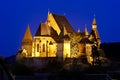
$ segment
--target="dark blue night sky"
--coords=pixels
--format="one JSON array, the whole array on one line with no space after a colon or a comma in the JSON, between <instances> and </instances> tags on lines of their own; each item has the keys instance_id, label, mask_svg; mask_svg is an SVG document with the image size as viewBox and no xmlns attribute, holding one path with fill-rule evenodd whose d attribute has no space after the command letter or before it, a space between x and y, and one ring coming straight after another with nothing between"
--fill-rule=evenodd
<instances>
[{"instance_id":1,"label":"dark blue night sky","mask_svg":"<svg viewBox=\"0 0 120 80\"><path fill-rule=\"evenodd\" d=\"M92 21L95 13L96 17L98 29L101 39L102 42L120 42L120 1L118 0L0 0L0 43L0 55L4 56L5 57L15 54L16 54L17 50L21 48L21 41L23 38L25 32L28 25L29 23L31 30L32 34L34 35L36 30L38 27L40 23L45 21L47 17L48 10L49 8L50 12L58 14L65 15L69 21L76 31L77 31L78 27L82 32L84 30L85 24L87 25L89 32L90 33Z\"/></svg>"}]
</instances>

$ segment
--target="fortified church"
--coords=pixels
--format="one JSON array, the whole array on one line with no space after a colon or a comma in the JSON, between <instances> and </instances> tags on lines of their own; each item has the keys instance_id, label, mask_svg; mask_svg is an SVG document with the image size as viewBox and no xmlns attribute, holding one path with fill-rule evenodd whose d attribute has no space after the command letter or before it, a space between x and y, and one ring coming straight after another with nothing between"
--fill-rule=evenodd
<instances>
[{"instance_id":1,"label":"fortified church","mask_svg":"<svg viewBox=\"0 0 120 80\"><path fill-rule=\"evenodd\" d=\"M93 60L91 56L92 56L92 50L93 45L97 47L97 49L99 49L101 41L100 40L99 34L97 28L96 20L94 17L91 28L91 32L89 34L86 27L82 33L79 29L78 32L75 31L68 21L65 16L51 13L52 12L48 12L47 20L44 22L40 23L36 32L34 36L31 33L29 24L23 38L22 43L22 50L21 55L26 58L30 58L28 57L35 58L37 57L42 58L47 58L45 57L53 58L53 57L58 59L59 60L65 60L65 58L79 58L84 55L85 56L86 56L89 63L91 63Z\"/></svg>"}]
</instances>

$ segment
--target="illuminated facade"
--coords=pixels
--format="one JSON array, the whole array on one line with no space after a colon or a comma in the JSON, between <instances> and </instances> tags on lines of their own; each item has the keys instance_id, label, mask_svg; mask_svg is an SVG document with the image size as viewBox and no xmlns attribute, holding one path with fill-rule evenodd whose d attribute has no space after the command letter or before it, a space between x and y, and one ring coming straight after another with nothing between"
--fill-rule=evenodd
<instances>
[{"instance_id":1,"label":"illuminated facade","mask_svg":"<svg viewBox=\"0 0 120 80\"><path fill-rule=\"evenodd\" d=\"M97 47L99 48L101 41L100 43L100 38L97 29L97 27L95 17L93 20L92 26L92 30L90 34L88 32L86 27L84 31L85 32L80 32L80 30L79 29L76 33L68 21L65 16L63 16L55 14L48 12L48 16L46 21L44 23L40 23L40 24L38 28L34 37L32 37L29 24L23 39L22 42L22 50L23 50L21 54L25 57L57 57L58 59L62 59L64 60L66 58L73 58L77 57L78 58L83 55L87 56L88 62L92 61L91 55L92 53L92 46L96 44ZM74 34L76 35L77 39L73 38L76 37L72 34ZM73 35L73 37L71 36L72 35Z\"/></svg>"}]
</instances>

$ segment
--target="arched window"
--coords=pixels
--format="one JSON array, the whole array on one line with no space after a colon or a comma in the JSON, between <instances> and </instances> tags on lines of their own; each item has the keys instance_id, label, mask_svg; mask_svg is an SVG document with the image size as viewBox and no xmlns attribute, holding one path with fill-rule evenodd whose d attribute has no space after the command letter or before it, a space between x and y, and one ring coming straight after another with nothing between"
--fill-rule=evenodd
<instances>
[{"instance_id":1,"label":"arched window","mask_svg":"<svg viewBox=\"0 0 120 80\"><path fill-rule=\"evenodd\" d=\"M45 52L45 44L43 44L43 52Z\"/></svg>"},{"instance_id":2,"label":"arched window","mask_svg":"<svg viewBox=\"0 0 120 80\"><path fill-rule=\"evenodd\" d=\"M39 52L39 44L37 44L37 52Z\"/></svg>"}]
</instances>

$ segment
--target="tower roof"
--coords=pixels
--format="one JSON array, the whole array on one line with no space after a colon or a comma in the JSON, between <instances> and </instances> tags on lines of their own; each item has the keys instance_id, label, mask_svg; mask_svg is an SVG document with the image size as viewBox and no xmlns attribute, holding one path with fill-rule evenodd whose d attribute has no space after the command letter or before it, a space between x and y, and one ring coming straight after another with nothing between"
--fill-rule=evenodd
<instances>
[{"instance_id":1,"label":"tower roof","mask_svg":"<svg viewBox=\"0 0 120 80\"><path fill-rule=\"evenodd\" d=\"M23 39L22 42L28 41L32 41L32 36L29 25L28 26Z\"/></svg>"},{"instance_id":2,"label":"tower roof","mask_svg":"<svg viewBox=\"0 0 120 80\"><path fill-rule=\"evenodd\" d=\"M89 35L87 28L86 26L84 32L86 37L87 36Z\"/></svg>"},{"instance_id":3,"label":"tower roof","mask_svg":"<svg viewBox=\"0 0 120 80\"><path fill-rule=\"evenodd\" d=\"M80 33L80 29L79 28L77 32Z\"/></svg>"},{"instance_id":4,"label":"tower roof","mask_svg":"<svg viewBox=\"0 0 120 80\"><path fill-rule=\"evenodd\" d=\"M94 18L92 24L92 25L96 25L96 18Z\"/></svg>"}]
</instances>

